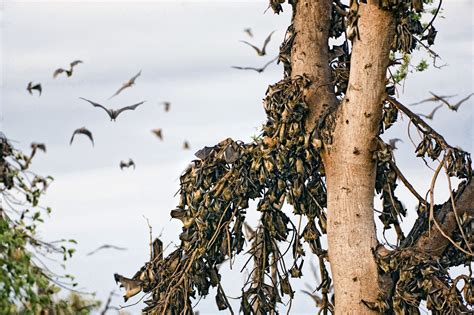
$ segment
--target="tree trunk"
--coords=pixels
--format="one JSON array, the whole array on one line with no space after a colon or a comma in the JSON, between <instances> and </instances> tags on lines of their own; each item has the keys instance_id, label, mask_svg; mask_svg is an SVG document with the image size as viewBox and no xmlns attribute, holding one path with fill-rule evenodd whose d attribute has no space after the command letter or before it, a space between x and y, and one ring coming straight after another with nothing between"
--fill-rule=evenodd
<instances>
[{"instance_id":1,"label":"tree trunk","mask_svg":"<svg viewBox=\"0 0 474 315\"><path fill-rule=\"evenodd\" d=\"M363 314L372 313L361 301L375 301L379 293L378 274L372 250L377 244L373 207L376 169L373 153L377 147L377 138L382 112L382 99L384 95L386 79L386 72L389 61L389 52L394 33L393 17L388 12L380 10L377 5L369 1L368 5L361 3L358 12L358 29L359 35L354 38L351 60L351 68L348 87L345 97L337 111L332 145L328 146L323 155L327 179L328 201L328 252L334 282L336 314Z\"/></svg>"}]
</instances>

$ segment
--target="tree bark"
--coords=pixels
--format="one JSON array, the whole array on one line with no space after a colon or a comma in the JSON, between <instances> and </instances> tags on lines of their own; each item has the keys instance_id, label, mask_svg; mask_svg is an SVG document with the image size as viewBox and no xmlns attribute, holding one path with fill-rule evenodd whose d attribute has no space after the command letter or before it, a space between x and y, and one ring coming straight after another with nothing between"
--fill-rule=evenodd
<instances>
[{"instance_id":1,"label":"tree bark","mask_svg":"<svg viewBox=\"0 0 474 315\"><path fill-rule=\"evenodd\" d=\"M332 0L310 1L312 0L300 0L296 2L295 14L293 24L296 36L293 43L291 55L291 64L292 68L291 75L293 78L301 75L307 75L312 83L305 96L306 101L309 106L309 112L306 122L306 127L307 131L312 131L316 125L322 113L329 107L334 106L337 102L334 92L334 85L332 84L331 71L329 64L329 54L328 43L332 5Z\"/></svg>"},{"instance_id":2,"label":"tree bark","mask_svg":"<svg viewBox=\"0 0 474 315\"><path fill-rule=\"evenodd\" d=\"M351 68L348 87L345 97L336 112L332 144L326 145L323 157L326 173L328 197L328 253L334 284L336 314L368 314L372 313L361 301L375 301L379 293L379 288L377 266L371 250L377 245L373 207L376 169L373 153L377 148L376 138L379 132L379 125L382 115L382 99L384 95L386 79L386 71L389 61L389 52L394 33L394 20L389 12L381 10L376 3L370 1L366 4L361 3L358 12L358 35L354 39L351 60Z\"/></svg>"}]
</instances>

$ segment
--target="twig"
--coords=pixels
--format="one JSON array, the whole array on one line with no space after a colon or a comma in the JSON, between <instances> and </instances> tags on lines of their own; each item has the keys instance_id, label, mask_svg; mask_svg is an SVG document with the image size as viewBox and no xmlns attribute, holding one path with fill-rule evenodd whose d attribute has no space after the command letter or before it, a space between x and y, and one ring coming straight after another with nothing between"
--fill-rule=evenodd
<instances>
[{"instance_id":1,"label":"twig","mask_svg":"<svg viewBox=\"0 0 474 315\"><path fill-rule=\"evenodd\" d=\"M390 160L389 163L391 167L395 172L396 173L398 178L400 178L400 179L409 191L417 198L419 202L425 205L427 204L425 199L418 194L418 193L410 183L404 176L402 173L393 161Z\"/></svg>"}]
</instances>

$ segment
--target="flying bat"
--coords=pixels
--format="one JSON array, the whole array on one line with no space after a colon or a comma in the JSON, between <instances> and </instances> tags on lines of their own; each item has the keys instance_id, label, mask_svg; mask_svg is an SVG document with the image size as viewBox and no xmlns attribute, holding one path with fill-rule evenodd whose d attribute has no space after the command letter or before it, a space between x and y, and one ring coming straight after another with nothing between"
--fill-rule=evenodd
<instances>
[{"instance_id":1,"label":"flying bat","mask_svg":"<svg viewBox=\"0 0 474 315\"><path fill-rule=\"evenodd\" d=\"M253 37L252 29L250 28L246 28L243 30L249 37Z\"/></svg>"},{"instance_id":2,"label":"flying bat","mask_svg":"<svg viewBox=\"0 0 474 315\"><path fill-rule=\"evenodd\" d=\"M162 131L162 129L161 128L157 128L150 131L155 134L160 140L163 140Z\"/></svg>"},{"instance_id":3,"label":"flying bat","mask_svg":"<svg viewBox=\"0 0 474 315\"><path fill-rule=\"evenodd\" d=\"M31 142L30 148L31 146L32 150L36 151L38 149L44 152L45 154L46 152L46 145L43 143L39 143L33 142L32 144Z\"/></svg>"},{"instance_id":4,"label":"flying bat","mask_svg":"<svg viewBox=\"0 0 474 315\"><path fill-rule=\"evenodd\" d=\"M72 145L74 138L76 134L83 134L87 136L91 141L93 146L94 146L94 142L92 133L87 129L84 127L80 127L82 128L79 128L74 131L72 136L70 140L70 145Z\"/></svg>"},{"instance_id":5,"label":"flying bat","mask_svg":"<svg viewBox=\"0 0 474 315\"><path fill-rule=\"evenodd\" d=\"M164 106L165 113L166 111L167 113L170 109L171 103L168 101L163 102L162 103Z\"/></svg>"},{"instance_id":6,"label":"flying bat","mask_svg":"<svg viewBox=\"0 0 474 315\"><path fill-rule=\"evenodd\" d=\"M246 41L240 41L248 45L254 49L255 49L258 55L258 56L262 56L266 55L266 47L270 41L272 34L276 31L274 31L270 33L265 40L262 48L261 49Z\"/></svg>"},{"instance_id":7,"label":"flying bat","mask_svg":"<svg viewBox=\"0 0 474 315\"><path fill-rule=\"evenodd\" d=\"M120 163L120 168L122 171L124 167L130 168L129 167L133 166L134 170L136 166L133 160L130 158L128 162L122 161Z\"/></svg>"},{"instance_id":8,"label":"flying bat","mask_svg":"<svg viewBox=\"0 0 474 315\"><path fill-rule=\"evenodd\" d=\"M122 91L127 88L131 87L135 84L135 80L141 75L141 69L138 73L129 80L127 82L123 83L122 87L119 88L109 99L117 95Z\"/></svg>"},{"instance_id":9,"label":"flying bat","mask_svg":"<svg viewBox=\"0 0 474 315\"><path fill-rule=\"evenodd\" d=\"M183 144L183 149L186 150L190 149L190 145L189 145L188 141L185 140Z\"/></svg>"},{"instance_id":10,"label":"flying bat","mask_svg":"<svg viewBox=\"0 0 474 315\"><path fill-rule=\"evenodd\" d=\"M445 99L450 98L455 96L457 95L446 95L442 96L433 96L429 98L427 98L418 102L410 104L410 106L414 106L428 102L437 102L442 100L440 99ZM430 93L433 95L434 95L431 91Z\"/></svg>"},{"instance_id":11,"label":"flying bat","mask_svg":"<svg viewBox=\"0 0 474 315\"><path fill-rule=\"evenodd\" d=\"M145 101L140 102L136 104L123 107L117 110L113 109L108 109L102 105L89 100L84 98L80 97L80 99L87 101L95 107L97 107L101 108L106 111L109 116L111 119L111 121L115 121L119 114L127 110L134 110L140 105L144 103Z\"/></svg>"},{"instance_id":12,"label":"flying bat","mask_svg":"<svg viewBox=\"0 0 474 315\"><path fill-rule=\"evenodd\" d=\"M450 104L447 100L446 102L445 97L441 96L438 96L431 92L430 92L433 96L434 97L448 106L448 108L456 112L461 105L461 104L468 100L474 93L469 94L469 95L461 100L455 104Z\"/></svg>"},{"instance_id":13,"label":"flying bat","mask_svg":"<svg viewBox=\"0 0 474 315\"><path fill-rule=\"evenodd\" d=\"M130 298L139 293L142 289L142 281L141 281L137 279L130 279L115 273L114 276L116 283L120 283L120 287L124 287L126 291L123 297L125 302Z\"/></svg>"},{"instance_id":14,"label":"flying bat","mask_svg":"<svg viewBox=\"0 0 474 315\"><path fill-rule=\"evenodd\" d=\"M59 74L64 73L66 73L67 77L69 77L71 76L73 72L73 68L77 65L81 63L83 63L84 62L80 60L76 60L72 62L71 61L69 70L63 68L59 68L55 70L53 74L53 78L56 78Z\"/></svg>"},{"instance_id":15,"label":"flying bat","mask_svg":"<svg viewBox=\"0 0 474 315\"><path fill-rule=\"evenodd\" d=\"M33 82L29 82L27 87L27 91L32 95L33 94L33 90L37 90L39 92L39 96L41 95L42 91L41 83L40 85L39 83L34 85L33 86Z\"/></svg>"},{"instance_id":16,"label":"flying bat","mask_svg":"<svg viewBox=\"0 0 474 315\"><path fill-rule=\"evenodd\" d=\"M275 58L266 63L263 67L259 68L249 67L244 67L232 66L232 68L240 70L253 70L259 73L262 73L266 68L267 67L272 63L278 59L278 57L275 57Z\"/></svg>"},{"instance_id":17,"label":"flying bat","mask_svg":"<svg viewBox=\"0 0 474 315\"><path fill-rule=\"evenodd\" d=\"M399 149L396 147L396 143L399 142L404 142L401 139L397 138L392 138L394 139L390 139L389 142L389 146L394 150Z\"/></svg>"},{"instance_id":18,"label":"flying bat","mask_svg":"<svg viewBox=\"0 0 474 315\"><path fill-rule=\"evenodd\" d=\"M431 113L427 115L420 113L417 114L420 116L422 116L430 120L432 120L436 111L444 105L441 105L443 104L439 105L433 109Z\"/></svg>"},{"instance_id":19,"label":"flying bat","mask_svg":"<svg viewBox=\"0 0 474 315\"><path fill-rule=\"evenodd\" d=\"M119 250L123 251L128 249L121 247L120 247L113 245L105 244L88 253L87 252L87 256L93 255L94 254L99 251L103 249L112 249Z\"/></svg>"}]
</instances>

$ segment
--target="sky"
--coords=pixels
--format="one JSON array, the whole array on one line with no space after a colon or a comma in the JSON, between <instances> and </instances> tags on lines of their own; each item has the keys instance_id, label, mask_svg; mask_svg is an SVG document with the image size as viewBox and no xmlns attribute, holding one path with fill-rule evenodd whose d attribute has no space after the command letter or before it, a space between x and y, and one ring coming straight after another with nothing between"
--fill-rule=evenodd
<instances>
[{"instance_id":1,"label":"sky","mask_svg":"<svg viewBox=\"0 0 474 315\"><path fill-rule=\"evenodd\" d=\"M111 290L119 291L113 279L114 271L130 277L149 259L147 217L156 236L161 235L164 243L177 242L181 228L179 223L170 220L169 213L177 204L176 193L179 187L179 176L193 158L193 153L206 145L212 145L228 137L248 142L265 120L262 102L268 85L282 79L282 65L271 64L264 73L234 70L230 66L261 66L278 54L278 48L290 19L290 7L285 5L283 14L264 13L267 1L1 1L1 31L0 128L15 146L28 152L31 142L45 142L47 154L37 153L31 169L40 175L51 175L55 179L41 202L54 210L41 229L41 237L46 240L73 238L78 241L76 254L67 265L67 272L75 274L82 290L97 292L98 297L105 300ZM438 32L435 49L445 67L412 74L398 91L400 100L408 104L430 96L429 91L441 94L458 94L458 100L474 90L472 67L474 42L472 1L445 1L443 17L435 23ZM431 124L452 144L472 152L473 143L472 122L473 97L456 112L441 107ZM421 193L428 189L432 172L413 156L414 148L407 136L407 118L386 132L385 139L396 137L404 139L396 153L396 160L407 178L413 181ZM112 123L104 111L93 107L78 97L84 97L113 108L147 101L136 110L123 113ZM238 40L249 40L259 44L272 30L276 30L268 47L268 56L258 57L252 49ZM69 79L63 76L53 79L52 72L76 59L84 60ZM298 295L292 306L292 314L308 314L314 303L305 296ZM72 146L68 143L74 129L85 126L94 133L95 147L85 137L77 136ZM402 227L408 231L415 217L413 201L400 186L401 196L411 213ZM140 70L142 74L137 80L135 86L108 100L119 87ZM217 313L212 294L197 307L203 315ZM85 255L103 243L126 247L127 251L105 250L92 256ZM26 86L29 81L41 82L44 91L41 97L27 94ZM242 280L237 269L223 281L230 291L238 295L234 282ZM119 162L131 158L136 162L136 170L120 170ZM449 196L441 180L435 199L442 203ZM430 113L432 104L413 107L414 112ZM162 127L164 142L157 139L150 131ZM253 28L254 38L250 40L242 30L247 27ZM310 277L297 282L296 288L304 288L304 282L315 283ZM170 112L163 111L162 101L172 102ZM182 150L184 140L190 142L191 150ZM134 314L139 312L139 305L126 309ZM113 303L124 305L118 296ZM415 54L415 59L421 58L422 52Z\"/></svg>"}]
</instances>

